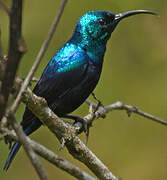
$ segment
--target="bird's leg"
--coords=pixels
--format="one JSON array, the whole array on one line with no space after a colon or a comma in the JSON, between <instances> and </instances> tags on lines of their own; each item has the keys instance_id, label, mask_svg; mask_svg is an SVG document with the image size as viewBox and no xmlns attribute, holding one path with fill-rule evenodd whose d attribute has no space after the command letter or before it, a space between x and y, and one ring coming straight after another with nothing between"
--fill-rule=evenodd
<instances>
[{"instance_id":1,"label":"bird's leg","mask_svg":"<svg viewBox=\"0 0 167 180\"><path fill-rule=\"evenodd\" d=\"M94 112L96 112L99 107L104 105L102 104L101 100L99 100L96 96L94 92L93 92L91 93L94 99L98 102L97 107L96 107Z\"/></svg>"}]
</instances>

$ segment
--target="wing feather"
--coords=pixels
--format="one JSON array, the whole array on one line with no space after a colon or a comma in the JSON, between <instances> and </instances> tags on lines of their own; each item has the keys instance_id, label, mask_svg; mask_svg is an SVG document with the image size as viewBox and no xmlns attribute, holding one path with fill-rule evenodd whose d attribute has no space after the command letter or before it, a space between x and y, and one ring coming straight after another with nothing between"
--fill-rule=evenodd
<instances>
[{"instance_id":1,"label":"wing feather","mask_svg":"<svg viewBox=\"0 0 167 180\"><path fill-rule=\"evenodd\" d=\"M63 57L60 57L63 59L58 59L59 55L55 55L51 60L45 69L39 81L35 87L33 91L36 95L42 97L46 99L49 107L54 111L52 104L54 103L61 98L73 88L77 85L83 80L89 64L88 62L88 58L87 54L83 51L79 51L76 49L72 52ZM32 113L33 112L29 111L26 107L22 122L21 123L23 127L28 126L35 117ZM64 64L61 63L63 62Z\"/></svg>"}]
</instances>

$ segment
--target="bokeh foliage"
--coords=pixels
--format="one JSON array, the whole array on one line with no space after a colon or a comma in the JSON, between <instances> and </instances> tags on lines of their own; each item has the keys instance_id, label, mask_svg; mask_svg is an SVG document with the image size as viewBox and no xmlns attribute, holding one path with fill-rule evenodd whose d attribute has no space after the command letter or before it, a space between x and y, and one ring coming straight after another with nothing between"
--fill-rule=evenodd
<instances>
[{"instance_id":1,"label":"bokeh foliage","mask_svg":"<svg viewBox=\"0 0 167 180\"><path fill-rule=\"evenodd\" d=\"M93 10L107 10L113 12L118 12L135 9L146 9L156 11L161 17L155 17L147 15L141 15L129 18L121 22L108 43L102 75L99 83L95 91L96 95L101 99L104 105L120 100L126 103L135 105L148 112L167 120L167 50L167 38L166 34L167 26L166 20L167 16L167 2L163 0L131 0L121 1L105 0L101 1L93 0L86 0L82 1L74 0L68 2L65 12L47 52L36 74L39 78L42 71L52 56L71 35L78 18L86 12ZM158 124L133 114L129 119L125 112L117 111L109 114L106 119L99 119L91 130L88 146L115 174L121 177L125 180L148 180L167 179L167 173L166 169L167 161L167 127ZM33 1L25 1L24 5L23 26L23 34L28 47L28 51L23 58L19 70L19 75L25 77L34 61L42 43L46 36L51 23L59 7L60 1L54 1L37 0ZM9 151L6 145L1 140L0 145L0 179L5 180L16 180L20 179L29 180L35 180L38 178L23 150L19 152L11 167L7 173L3 172L2 168ZM31 136L31 137L48 147L60 155L65 157L82 168L86 170L85 166L73 159L68 153L65 148L62 152L58 151L59 144L56 138L48 131L46 127L43 127ZM42 161L50 179L75 179L43 160ZM0 8L0 27L2 31L2 40L5 53L7 52L8 34L8 17ZM84 104L74 114L84 116L88 110L88 106ZM22 103L16 117L20 122L24 107ZM80 136L84 141L84 135ZM10 3L10 0L4 2Z\"/></svg>"}]
</instances>

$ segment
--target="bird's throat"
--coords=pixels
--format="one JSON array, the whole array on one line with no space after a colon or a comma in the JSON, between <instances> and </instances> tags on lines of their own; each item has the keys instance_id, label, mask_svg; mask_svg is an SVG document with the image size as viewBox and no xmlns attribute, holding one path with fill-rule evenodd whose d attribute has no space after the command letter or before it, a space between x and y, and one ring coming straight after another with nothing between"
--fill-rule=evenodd
<instances>
[{"instance_id":1,"label":"bird's throat","mask_svg":"<svg viewBox=\"0 0 167 180\"><path fill-rule=\"evenodd\" d=\"M88 55L91 60L92 61L96 64L97 63L98 64L103 62L103 58L105 53L106 47L107 46L98 45L98 44L94 46L91 47L93 48L87 48L86 51Z\"/></svg>"}]
</instances>

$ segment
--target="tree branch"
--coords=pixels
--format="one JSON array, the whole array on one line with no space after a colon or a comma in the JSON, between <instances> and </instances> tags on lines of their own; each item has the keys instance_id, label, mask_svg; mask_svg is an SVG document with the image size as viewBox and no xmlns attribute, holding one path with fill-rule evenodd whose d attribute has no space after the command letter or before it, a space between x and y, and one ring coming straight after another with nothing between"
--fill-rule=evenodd
<instances>
[{"instance_id":1,"label":"tree branch","mask_svg":"<svg viewBox=\"0 0 167 180\"><path fill-rule=\"evenodd\" d=\"M0 120L2 119L3 115L4 115L8 100L9 94L13 85L13 84L15 77L16 72L21 58L26 49L25 44L22 38L22 7L23 1L21 0L15 0L11 1L13 2L11 10L10 19L10 37L9 44L8 59L7 64L3 78L2 82L2 86L0 92L0 100L1 98L0 107Z\"/></svg>"},{"instance_id":2,"label":"tree branch","mask_svg":"<svg viewBox=\"0 0 167 180\"><path fill-rule=\"evenodd\" d=\"M53 115L53 117L51 118L58 120L58 122L56 126L59 126L59 130L60 132L64 132L68 131L68 127L74 134L77 134L78 130L82 127L82 124L80 123L77 124L77 128L75 129L67 124L60 120L56 115L50 114L50 109L45 107L46 105L47 107L45 100L32 94L31 91L27 91L29 92L25 92L23 100L28 106L32 111L35 115L37 113L38 115L37 115L40 119L40 116L43 116L44 119L48 119L48 114ZM92 121L101 117L103 118L107 113L113 110L126 110L128 113L129 116L132 112L162 124L167 125L167 121L164 120L156 117L152 115L142 111L135 106L125 104L119 101L104 107L102 106L99 107L95 113L91 111L90 111L88 115L84 117L88 122L90 125L92 122ZM96 104L88 99L85 102L95 109L97 108L97 104ZM39 116L39 113L42 109L42 112L44 108L45 113L43 115L43 111ZM52 129L52 123L49 128L53 131L55 130L54 127ZM16 85L18 83L20 84L22 81L18 80L20 81L16 81ZM61 137L58 139L62 140ZM34 112L35 110L36 112L35 114ZM65 130L63 129L65 126ZM41 108L42 105L43 108ZM37 104L35 103L38 102ZM31 108L29 107L32 106Z\"/></svg>"},{"instance_id":3,"label":"tree branch","mask_svg":"<svg viewBox=\"0 0 167 180\"><path fill-rule=\"evenodd\" d=\"M33 148L37 154L38 154L59 168L65 171L78 179L83 180L95 180L95 178L91 176L87 173L71 163L63 158L57 155L43 146L34 142L33 141L32 146Z\"/></svg>"},{"instance_id":4,"label":"tree branch","mask_svg":"<svg viewBox=\"0 0 167 180\"><path fill-rule=\"evenodd\" d=\"M62 0L61 5L49 32L47 37L42 46L36 59L34 64L31 69L21 87L17 97L11 109L8 113L9 121L18 136L18 140L22 143L25 150L37 172L41 180L42 179L48 179L48 178L36 155L33 150L34 149L36 153L40 155L49 161L53 164L69 173L75 177L79 179L95 179L88 174L55 154L41 145L31 140L25 136L20 126L15 119L14 114L15 113L23 95L23 100L27 105L27 106L56 136L62 144L61 148L65 145L72 156L82 162L100 179L104 179L119 180L116 176L112 174L108 168L93 154L77 136L79 129L82 128L82 124L78 122L75 125L75 127L69 124L64 122L51 111L48 107L46 101L42 98L36 96L29 90L24 92L32 78L44 55L62 14L65 6L68 0ZM9 94L11 91L15 77L16 71L23 53L25 52L25 45L21 35L22 11L22 0L13 0L13 3L11 11L5 6L0 2L0 6L10 15L10 43L9 48L7 65L5 71L2 82L2 87L0 93L0 121L3 116L6 110ZM121 102L116 102L110 105L103 107L89 101L91 106L90 107L90 111L88 115L83 118L91 125L94 120L104 116L109 112L113 110L126 110L129 116L130 116L132 112L162 124L167 125L167 122L142 111L134 106L124 104ZM92 111L94 107L97 111ZM2 54L0 48L0 57ZM1 136L0 139L4 139Z\"/></svg>"},{"instance_id":5,"label":"tree branch","mask_svg":"<svg viewBox=\"0 0 167 180\"><path fill-rule=\"evenodd\" d=\"M146 118L154 121L161 124L166 125L167 125L167 121L164 120L154 116L139 109L135 106L124 104L123 102L119 101L118 101L114 103L104 107L102 106L100 106L96 112L95 112L93 116L90 114L87 116L84 117L89 121L89 123L93 120L100 118L98 117L103 117L109 112L115 110L125 110L127 112L128 116L130 116L132 112L133 113L137 114ZM86 102L88 104L93 106L94 109L95 107L96 109L97 105L91 101L87 99Z\"/></svg>"},{"instance_id":6,"label":"tree branch","mask_svg":"<svg viewBox=\"0 0 167 180\"><path fill-rule=\"evenodd\" d=\"M118 178L112 174L106 166L92 153L80 139L76 136L77 132L77 129L71 125L68 124L64 122L55 115L47 105L46 101L42 98L38 97L29 90L23 94L23 100L26 104L29 109L50 129L52 133L54 133L59 140L60 142L64 139L65 140L65 144L68 150L72 156L82 162L100 179L105 179L118 180Z\"/></svg>"},{"instance_id":7,"label":"tree branch","mask_svg":"<svg viewBox=\"0 0 167 180\"><path fill-rule=\"evenodd\" d=\"M10 12L9 14L9 11L5 5L4 7L2 3L1 2L1 6L5 9L9 16L10 13L10 37L7 63L5 65L3 76L1 73L2 79L2 85L0 93L0 100L1 98L0 105L0 120L1 120L6 110L9 94L11 91L15 78L15 77L20 60L22 56L26 49L24 41L22 37L22 13L23 1L21 0L13 0L12 7ZM17 122L14 116L14 114L9 112L8 115L9 123L11 124L24 148L32 164L36 170L37 173L41 180L47 180L48 178L38 158L32 149L31 146L26 139L26 137L21 127Z\"/></svg>"},{"instance_id":8,"label":"tree branch","mask_svg":"<svg viewBox=\"0 0 167 180\"><path fill-rule=\"evenodd\" d=\"M31 69L28 74L23 83L16 99L11 109L12 112L16 112L18 106L21 100L22 94L27 87L33 76L41 61L41 60L43 57L47 49L50 42L57 27L59 21L63 13L65 6L67 2L67 0L62 0L61 3L60 7L51 27L49 31L48 35L46 39L43 43L41 48L33 65Z\"/></svg>"},{"instance_id":9,"label":"tree branch","mask_svg":"<svg viewBox=\"0 0 167 180\"><path fill-rule=\"evenodd\" d=\"M95 178L91 176L87 173L71 163L63 158L59 156L53 152L42 145L36 142L28 137L26 137L29 143L35 152L42 157L51 163L55 166L65 171L71 175L75 177L80 180L95 180ZM5 128L4 133L16 141L20 141L19 140L15 133L6 129ZM4 138L4 136L2 136L1 135L0 140Z\"/></svg>"},{"instance_id":10,"label":"tree branch","mask_svg":"<svg viewBox=\"0 0 167 180\"><path fill-rule=\"evenodd\" d=\"M18 137L19 142L21 142L21 145L22 143L24 149L30 160L38 175L41 180L48 180L48 178L38 158L32 148L30 143L27 139L26 136L23 131L21 127L17 122L14 116L14 115L9 112L7 117L9 121L16 133Z\"/></svg>"},{"instance_id":11,"label":"tree branch","mask_svg":"<svg viewBox=\"0 0 167 180\"><path fill-rule=\"evenodd\" d=\"M65 144L68 150L72 155L72 156L76 158L82 162L86 165L96 174L98 178L102 179L106 178L104 169L106 168L104 164L98 160L94 154L84 145L76 135L78 131L78 128L80 128L83 126L79 122L77 128L75 128L59 119L48 107L46 102L43 98L35 96L30 90L24 93L23 101L27 104L28 108L55 134L60 141L65 140ZM135 106L127 105L119 101L104 107L100 106L97 110L97 111L92 113L92 111L86 116L83 118L87 120L88 124L92 124L92 121L101 117L103 117L104 118L107 113L113 110L126 110L129 116L132 112L162 124L167 125L167 121L161 119L144 112L140 110L136 107ZM88 100L87 101L88 103L95 108L96 108L97 105ZM108 175L114 179L116 177L110 174L108 169L107 168L107 173L111 175ZM92 161L94 161L94 164L92 164Z\"/></svg>"}]
</instances>

